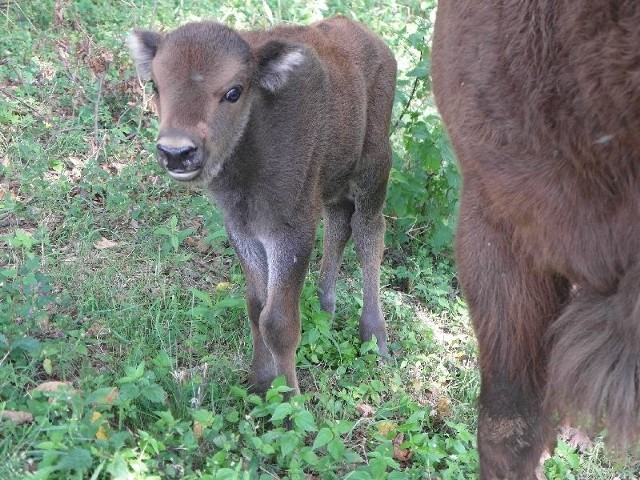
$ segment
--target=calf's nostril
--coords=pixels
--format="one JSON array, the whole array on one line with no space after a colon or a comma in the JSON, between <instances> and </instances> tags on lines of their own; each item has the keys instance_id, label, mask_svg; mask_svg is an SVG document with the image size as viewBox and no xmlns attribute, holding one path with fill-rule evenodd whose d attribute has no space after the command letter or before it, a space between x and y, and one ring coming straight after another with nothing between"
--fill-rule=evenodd
<instances>
[{"instance_id":1,"label":"calf's nostril","mask_svg":"<svg viewBox=\"0 0 640 480\"><path fill-rule=\"evenodd\" d=\"M186 172L196 170L201 166L201 156L197 147L190 145L176 147L160 144L157 144L157 156L169 171L178 172Z\"/></svg>"},{"instance_id":2,"label":"calf's nostril","mask_svg":"<svg viewBox=\"0 0 640 480\"><path fill-rule=\"evenodd\" d=\"M166 146L158 143L157 148L159 152L168 157L172 157L177 158L185 157L187 156L196 150L196 148L192 146L186 146L176 147Z\"/></svg>"}]
</instances>

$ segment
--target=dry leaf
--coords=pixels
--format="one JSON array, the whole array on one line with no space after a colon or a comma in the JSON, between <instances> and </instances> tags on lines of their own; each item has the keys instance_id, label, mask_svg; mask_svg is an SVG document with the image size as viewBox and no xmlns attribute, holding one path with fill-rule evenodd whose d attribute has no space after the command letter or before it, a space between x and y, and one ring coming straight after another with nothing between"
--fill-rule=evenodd
<instances>
[{"instance_id":1,"label":"dry leaf","mask_svg":"<svg viewBox=\"0 0 640 480\"><path fill-rule=\"evenodd\" d=\"M387 436L390 431L394 430L398 427L395 423L387 421L382 421L384 422L379 422L377 425L377 429L380 434L384 436Z\"/></svg>"},{"instance_id":2,"label":"dry leaf","mask_svg":"<svg viewBox=\"0 0 640 480\"><path fill-rule=\"evenodd\" d=\"M8 194L10 199L13 200L19 199L15 191L13 190L9 190ZM6 193L5 195L4 193L2 198L4 198L6 197Z\"/></svg>"},{"instance_id":3,"label":"dry leaf","mask_svg":"<svg viewBox=\"0 0 640 480\"><path fill-rule=\"evenodd\" d=\"M30 423L34 420L32 414L28 412L18 411L5 410L0 412L0 419L7 419L18 425L26 423Z\"/></svg>"},{"instance_id":4,"label":"dry leaf","mask_svg":"<svg viewBox=\"0 0 640 480\"><path fill-rule=\"evenodd\" d=\"M37 387L32 390L32 392L55 393L63 393L67 396L63 400L70 400L71 396L75 395L79 391L72 388L70 382L48 381L49 382L44 382ZM49 399L50 404L57 399L62 399L53 395Z\"/></svg>"},{"instance_id":5,"label":"dry leaf","mask_svg":"<svg viewBox=\"0 0 640 480\"><path fill-rule=\"evenodd\" d=\"M72 386L70 382L48 381L42 383L31 391L44 392L53 392L57 391L61 389L68 389Z\"/></svg>"},{"instance_id":6,"label":"dry leaf","mask_svg":"<svg viewBox=\"0 0 640 480\"><path fill-rule=\"evenodd\" d=\"M393 459L400 461L405 462L411 459L413 452L409 449L405 449L400 447L404 440L404 434L398 434L393 441Z\"/></svg>"},{"instance_id":7,"label":"dry leaf","mask_svg":"<svg viewBox=\"0 0 640 480\"><path fill-rule=\"evenodd\" d=\"M570 446L576 449L580 452L584 452L592 447L593 443L587 434L576 428L570 426L568 419L565 419L559 429L560 437L566 441Z\"/></svg>"},{"instance_id":8,"label":"dry leaf","mask_svg":"<svg viewBox=\"0 0 640 480\"><path fill-rule=\"evenodd\" d=\"M444 417L449 416L451 412L451 407L450 409L451 402L450 398L446 396L442 396L438 398L436 409L439 416Z\"/></svg>"},{"instance_id":9,"label":"dry leaf","mask_svg":"<svg viewBox=\"0 0 640 480\"><path fill-rule=\"evenodd\" d=\"M356 409L359 414L363 417L371 417L374 415L375 411L373 407L367 404L365 404L361 403L361 404L356 405Z\"/></svg>"},{"instance_id":10,"label":"dry leaf","mask_svg":"<svg viewBox=\"0 0 640 480\"><path fill-rule=\"evenodd\" d=\"M100 425L95 435L96 439L99 440L107 440L108 438L106 434L106 432L103 425Z\"/></svg>"},{"instance_id":11,"label":"dry leaf","mask_svg":"<svg viewBox=\"0 0 640 480\"><path fill-rule=\"evenodd\" d=\"M89 327L86 331L86 335L92 338L99 338L110 334L110 330L106 326L99 322L95 322L89 326Z\"/></svg>"},{"instance_id":12,"label":"dry leaf","mask_svg":"<svg viewBox=\"0 0 640 480\"><path fill-rule=\"evenodd\" d=\"M104 425L104 421L103 417L99 412L95 411L92 414L91 418L91 422L94 423L98 421L102 421L98 428L95 435L96 439L101 440L107 440L106 429L105 431Z\"/></svg>"},{"instance_id":13,"label":"dry leaf","mask_svg":"<svg viewBox=\"0 0 640 480\"><path fill-rule=\"evenodd\" d=\"M109 165L115 170L116 173L120 174L124 168L125 168L126 164L117 162L113 162Z\"/></svg>"},{"instance_id":14,"label":"dry leaf","mask_svg":"<svg viewBox=\"0 0 640 480\"><path fill-rule=\"evenodd\" d=\"M104 406L113 405L116 400L119 396L119 391L116 387L110 391L110 392L103 396L92 401L91 404L95 406L100 405Z\"/></svg>"},{"instance_id":15,"label":"dry leaf","mask_svg":"<svg viewBox=\"0 0 640 480\"><path fill-rule=\"evenodd\" d=\"M203 423L196 420L194 420L193 423L193 432L196 439L198 440L202 437L203 431L204 426Z\"/></svg>"},{"instance_id":16,"label":"dry leaf","mask_svg":"<svg viewBox=\"0 0 640 480\"><path fill-rule=\"evenodd\" d=\"M40 72L42 76L42 77L48 81L51 81L55 76L57 72L56 71L52 66L42 66Z\"/></svg>"},{"instance_id":17,"label":"dry leaf","mask_svg":"<svg viewBox=\"0 0 640 480\"><path fill-rule=\"evenodd\" d=\"M117 243L107 239L100 237L100 239L95 242L94 243L94 247L97 249L105 249L112 248L118 245Z\"/></svg>"},{"instance_id":18,"label":"dry leaf","mask_svg":"<svg viewBox=\"0 0 640 480\"><path fill-rule=\"evenodd\" d=\"M119 391L118 389L114 389L111 393L106 395L104 399L106 405L107 404L113 404L115 401L119 396Z\"/></svg>"},{"instance_id":19,"label":"dry leaf","mask_svg":"<svg viewBox=\"0 0 640 480\"><path fill-rule=\"evenodd\" d=\"M185 239L185 244L192 248L196 249L200 254L205 254L211 249L211 245L206 242L202 239L198 239L198 237L190 236Z\"/></svg>"},{"instance_id":20,"label":"dry leaf","mask_svg":"<svg viewBox=\"0 0 640 480\"><path fill-rule=\"evenodd\" d=\"M198 241L195 248L197 249L200 254L205 254L211 250L211 245L203 240L198 240Z\"/></svg>"}]
</instances>

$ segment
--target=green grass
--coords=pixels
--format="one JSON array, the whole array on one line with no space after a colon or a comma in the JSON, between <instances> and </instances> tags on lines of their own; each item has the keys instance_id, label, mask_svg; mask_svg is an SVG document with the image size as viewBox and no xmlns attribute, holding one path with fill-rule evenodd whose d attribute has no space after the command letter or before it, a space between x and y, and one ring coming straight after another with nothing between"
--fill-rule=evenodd
<instances>
[{"instance_id":1,"label":"green grass","mask_svg":"<svg viewBox=\"0 0 640 480\"><path fill-rule=\"evenodd\" d=\"M0 479L144 478L467 479L476 478L475 407L478 385L475 344L457 286L450 248L457 201L458 181L454 158L429 94L428 61L434 2L294 1L165 2L69 0L35 2L10 0L0 5L0 236L0 410L30 413L33 421L20 424L0 419ZM156 165L152 154L157 123L146 101L150 93L139 84L123 40L132 27L171 28L194 18L215 18L238 28L266 27L279 22L309 22L338 12L362 20L382 35L397 54L400 68L393 129L394 165L387 206L387 251L383 268L383 306L388 323L393 361L380 365L374 345L360 345L357 338L361 280L352 247L347 248L334 320L321 311L314 293L319 257L316 250L302 297L303 330L297 366L303 394L284 403L286 388L279 379L264 399L248 393L243 385L250 359L251 343L244 302L244 279L225 237L219 212L199 193L171 183ZM633 478L636 463L616 464L599 443L582 456L563 443L545 466L548 478ZM35 389L47 381L68 382L68 387L53 392Z\"/></svg>"}]
</instances>

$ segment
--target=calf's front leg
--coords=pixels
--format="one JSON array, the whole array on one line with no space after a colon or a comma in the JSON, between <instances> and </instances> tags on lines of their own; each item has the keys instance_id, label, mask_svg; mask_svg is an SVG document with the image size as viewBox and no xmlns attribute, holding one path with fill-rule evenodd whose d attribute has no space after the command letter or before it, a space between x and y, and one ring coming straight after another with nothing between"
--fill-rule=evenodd
<instances>
[{"instance_id":1,"label":"calf's front leg","mask_svg":"<svg viewBox=\"0 0 640 480\"><path fill-rule=\"evenodd\" d=\"M260 241L256 239L235 234L228 228L229 237L239 259L246 279L246 297L248 314L251 328L253 345L253 354L250 372L248 379L249 388L256 393L264 393L269 387L276 374L276 369L273 357L262 336L259 325L261 314L267 298L267 285L268 275L267 256L264 247Z\"/></svg>"},{"instance_id":2,"label":"calf's front leg","mask_svg":"<svg viewBox=\"0 0 640 480\"><path fill-rule=\"evenodd\" d=\"M267 255L268 273L267 292L266 301L259 319L259 328L262 339L272 355L276 375L284 375L288 386L292 388L291 396L300 393L295 368L296 351L300 341L300 318L299 305L301 292L313 245L313 231L309 232L289 232L264 240L263 244Z\"/></svg>"},{"instance_id":3,"label":"calf's front leg","mask_svg":"<svg viewBox=\"0 0 640 480\"><path fill-rule=\"evenodd\" d=\"M313 233L286 232L285 234L259 239L229 235L240 259L247 283L247 303L253 339L253 357L249 380L252 390L262 394L267 391L275 376L284 375L288 386L292 388L291 396L300 393L295 368L295 358L297 347L300 341L300 325L299 300L313 244Z\"/></svg>"}]
</instances>

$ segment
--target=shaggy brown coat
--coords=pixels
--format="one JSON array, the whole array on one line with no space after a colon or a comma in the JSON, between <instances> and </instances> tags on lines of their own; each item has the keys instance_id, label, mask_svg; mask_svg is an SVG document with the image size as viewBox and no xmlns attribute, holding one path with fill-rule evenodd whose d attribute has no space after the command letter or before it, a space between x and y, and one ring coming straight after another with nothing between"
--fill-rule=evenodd
<instances>
[{"instance_id":1,"label":"shaggy brown coat","mask_svg":"<svg viewBox=\"0 0 640 480\"><path fill-rule=\"evenodd\" d=\"M637 439L640 402L640 66L640 4L635 0L440 0L433 49L433 83L436 100L454 146L464 178L456 248L460 279L470 310L479 344L482 382L479 403L478 442L482 479L532 479L542 451L553 442L553 414L560 411L590 418L594 426L607 428L610 439L624 445Z\"/></svg>"}]
</instances>

